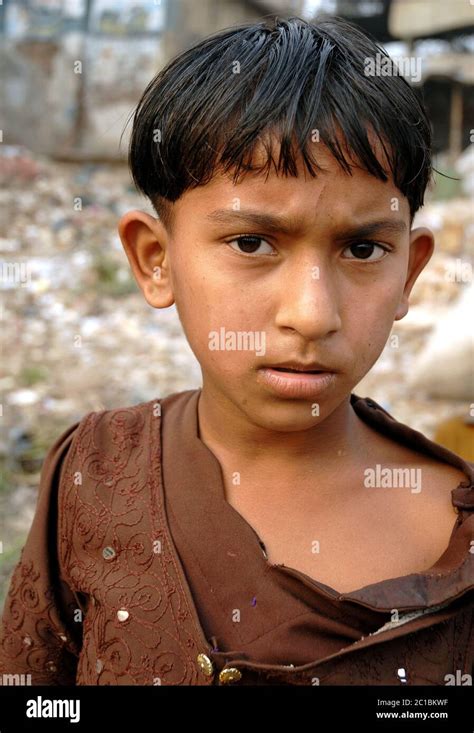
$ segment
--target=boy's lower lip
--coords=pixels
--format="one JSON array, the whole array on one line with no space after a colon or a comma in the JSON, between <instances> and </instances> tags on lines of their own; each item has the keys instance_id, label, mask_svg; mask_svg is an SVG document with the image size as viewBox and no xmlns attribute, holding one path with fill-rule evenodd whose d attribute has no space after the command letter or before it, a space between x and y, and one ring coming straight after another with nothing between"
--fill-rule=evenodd
<instances>
[{"instance_id":1,"label":"boy's lower lip","mask_svg":"<svg viewBox=\"0 0 474 733\"><path fill-rule=\"evenodd\" d=\"M330 385L334 383L336 376L335 372L321 372L317 373L301 372L280 371L271 367L263 367L258 370L260 376L260 380L278 394L282 396L298 398L312 398L324 392Z\"/></svg>"}]
</instances>

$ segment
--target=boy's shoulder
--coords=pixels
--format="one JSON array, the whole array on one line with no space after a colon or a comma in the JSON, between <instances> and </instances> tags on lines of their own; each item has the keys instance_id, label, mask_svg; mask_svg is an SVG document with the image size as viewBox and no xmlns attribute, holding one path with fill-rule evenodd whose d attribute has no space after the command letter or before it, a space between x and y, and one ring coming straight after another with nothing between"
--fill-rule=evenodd
<instances>
[{"instance_id":1,"label":"boy's shoulder","mask_svg":"<svg viewBox=\"0 0 474 733\"><path fill-rule=\"evenodd\" d=\"M152 445L159 436L161 428L161 419L163 412L163 408L176 404L181 408L196 391L195 389L177 391L162 397L158 396L151 399L132 404L108 408L104 408L88 411L79 419L67 428L57 439L50 452L55 454L67 446L69 455L79 452L83 457L86 451L104 455L113 452L130 450L135 447L141 448L146 445Z\"/></svg>"},{"instance_id":2,"label":"boy's shoulder","mask_svg":"<svg viewBox=\"0 0 474 733\"><path fill-rule=\"evenodd\" d=\"M130 404L107 408L102 408L86 412L81 419L75 425L82 424L89 420L97 421L102 419L111 420L120 420L121 417L130 414L150 414L153 416L161 416L161 405L169 405L178 401L184 402L198 390L194 389L185 389L187 390L175 391L165 395L158 395L150 399Z\"/></svg>"},{"instance_id":3,"label":"boy's shoulder","mask_svg":"<svg viewBox=\"0 0 474 733\"><path fill-rule=\"evenodd\" d=\"M400 507L414 520L420 521L420 530L425 520L430 518L430 527L425 528L425 532L437 525L444 537L449 535L455 513L460 509L474 511L474 463L435 442L419 431L398 420L386 410L370 398L358 398L358 414L362 416L368 430L364 465L364 485L394 497L398 493Z\"/></svg>"},{"instance_id":4,"label":"boy's shoulder","mask_svg":"<svg viewBox=\"0 0 474 733\"><path fill-rule=\"evenodd\" d=\"M397 419L387 410L371 398L364 398L353 395L351 399L356 411L370 431L367 435L367 447L373 457L395 468L396 466L424 470L431 475L445 476L449 479L456 476L470 486L474 485L474 463L436 442L420 431Z\"/></svg>"},{"instance_id":5,"label":"boy's shoulder","mask_svg":"<svg viewBox=\"0 0 474 733\"><path fill-rule=\"evenodd\" d=\"M84 431L94 425L94 429L104 429L111 426L117 429L125 430L134 426L138 428L146 417L154 418L161 417L162 411L162 405L179 398L183 395L194 390L187 390L180 392L175 392L166 396L158 396L151 399L129 404L106 408L101 408L93 410L87 412L68 429L78 432Z\"/></svg>"}]
</instances>

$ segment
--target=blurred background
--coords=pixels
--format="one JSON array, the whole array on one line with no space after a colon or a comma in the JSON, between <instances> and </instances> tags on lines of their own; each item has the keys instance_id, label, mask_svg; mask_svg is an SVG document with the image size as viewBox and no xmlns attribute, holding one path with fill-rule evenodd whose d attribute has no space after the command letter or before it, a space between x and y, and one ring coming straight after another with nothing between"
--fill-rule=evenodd
<instances>
[{"instance_id":1,"label":"blurred background","mask_svg":"<svg viewBox=\"0 0 474 733\"><path fill-rule=\"evenodd\" d=\"M407 79L422 90L432 124L437 175L414 225L427 224L436 233L437 251L414 287L409 315L395 325L379 361L353 392L373 398L399 419L470 460L474 460L474 355L471 323L474 312L472 265L474 234L474 63L474 0L367 0L363 1L326 0L4 0L0 5L1 70L0 209L2 364L1 379L0 498L0 607L33 517L41 467L46 452L62 431L90 411L128 405L201 385L200 369L185 339L175 309L156 310L147 305L135 283L117 233L117 220L127 210L138 207L153 213L147 201L135 192L125 161L130 124L126 124L147 83L167 60L200 38L225 27L273 15L312 18L323 12L345 17L374 35L394 57L418 59L420 72Z\"/></svg>"}]
</instances>

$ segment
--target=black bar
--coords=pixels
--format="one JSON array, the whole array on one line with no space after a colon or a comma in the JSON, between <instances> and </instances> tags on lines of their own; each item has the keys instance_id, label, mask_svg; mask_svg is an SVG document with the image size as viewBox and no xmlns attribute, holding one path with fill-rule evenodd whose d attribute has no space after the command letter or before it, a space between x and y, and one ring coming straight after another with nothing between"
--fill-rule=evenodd
<instances>
[{"instance_id":1,"label":"black bar","mask_svg":"<svg viewBox=\"0 0 474 733\"><path fill-rule=\"evenodd\" d=\"M33 686L0 686L0 733L16 733L20 731L93 731L100 729L117 733L124 731L138 733L147 730L159 731L190 719L193 727L227 728L229 717L233 725L240 723L252 732L259 725L257 711L262 714L266 730L273 717L281 726L290 725L291 731L303 730L310 724L310 732L336 730L353 731L360 726L363 731L442 731L448 733L473 733L472 685L395 687L391 686L351 687L285 686L240 686L236 684L217 686L166 686L144 687L133 686L67 687ZM54 701L62 701L62 708L56 708L56 717L27 717L26 711L54 712ZM71 720L79 715L77 722Z\"/></svg>"}]
</instances>

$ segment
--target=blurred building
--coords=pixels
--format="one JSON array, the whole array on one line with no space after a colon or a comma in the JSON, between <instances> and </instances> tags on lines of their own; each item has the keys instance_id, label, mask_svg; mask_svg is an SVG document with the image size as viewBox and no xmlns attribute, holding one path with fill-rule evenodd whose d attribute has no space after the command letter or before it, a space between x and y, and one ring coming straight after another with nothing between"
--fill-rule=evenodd
<instances>
[{"instance_id":1,"label":"blurred building","mask_svg":"<svg viewBox=\"0 0 474 733\"><path fill-rule=\"evenodd\" d=\"M125 157L126 135L119 150L120 135L133 108L147 84L166 60L196 40L218 29L276 13L288 14L301 11L304 0L95 0L4 0L0 7L0 31L3 41L0 57L0 70L5 83L0 93L0 105L4 112L2 123L4 144L24 144L36 152L49 153L60 158L110 159Z\"/></svg>"}]
</instances>

